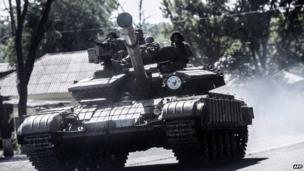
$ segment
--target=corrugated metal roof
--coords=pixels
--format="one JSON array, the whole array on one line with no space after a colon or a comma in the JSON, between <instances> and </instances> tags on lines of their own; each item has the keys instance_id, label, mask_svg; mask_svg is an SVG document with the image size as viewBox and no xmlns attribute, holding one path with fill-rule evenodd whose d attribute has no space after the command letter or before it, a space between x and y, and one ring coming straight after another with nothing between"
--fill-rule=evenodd
<instances>
[{"instance_id":1,"label":"corrugated metal roof","mask_svg":"<svg viewBox=\"0 0 304 171\"><path fill-rule=\"evenodd\" d=\"M6 72L12 70L13 68L8 64L10 63L0 63L0 74L2 72Z\"/></svg>"},{"instance_id":2,"label":"corrugated metal roof","mask_svg":"<svg viewBox=\"0 0 304 171\"><path fill-rule=\"evenodd\" d=\"M28 87L28 94L30 95L52 93L63 93L68 91L68 87L73 84L75 80L79 81L80 80L92 76L97 69L101 69L101 65L97 64L88 63L88 56L87 51L77 51L75 52L48 54L45 55L35 62L34 68L31 77ZM16 73L13 73L0 80L0 87L1 85L0 93L5 96L18 96L16 85Z\"/></svg>"},{"instance_id":3,"label":"corrugated metal roof","mask_svg":"<svg viewBox=\"0 0 304 171\"><path fill-rule=\"evenodd\" d=\"M0 79L3 78L9 74L13 72L14 72L14 68L8 63L0 63Z\"/></svg>"}]
</instances>

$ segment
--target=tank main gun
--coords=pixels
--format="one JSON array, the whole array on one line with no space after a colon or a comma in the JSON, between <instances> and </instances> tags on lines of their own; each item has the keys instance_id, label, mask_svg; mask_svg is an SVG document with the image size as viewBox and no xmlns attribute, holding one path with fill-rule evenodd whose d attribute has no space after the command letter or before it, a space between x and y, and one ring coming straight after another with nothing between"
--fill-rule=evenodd
<instances>
[{"instance_id":1,"label":"tank main gun","mask_svg":"<svg viewBox=\"0 0 304 171\"><path fill-rule=\"evenodd\" d=\"M132 66L134 69L134 73L136 80L137 85L140 87L145 87L148 83L148 77L146 72L145 71L142 57L141 56L140 49L136 35L134 29L132 25L132 16L128 13L121 13L117 18L117 23L121 28L122 26L122 33L125 39L127 47L127 50L130 57Z\"/></svg>"}]
</instances>

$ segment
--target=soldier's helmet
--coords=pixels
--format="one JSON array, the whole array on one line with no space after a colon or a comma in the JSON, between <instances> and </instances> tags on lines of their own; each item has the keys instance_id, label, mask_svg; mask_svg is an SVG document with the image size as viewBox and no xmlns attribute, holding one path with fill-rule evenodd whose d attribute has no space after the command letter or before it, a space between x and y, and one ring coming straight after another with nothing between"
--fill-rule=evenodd
<instances>
[{"instance_id":1,"label":"soldier's helmet","mask_svg":"<svg viewBox=\"0 0 304 171\"><path fill-rule=\"evenodd\" d=\"M148 36L148 38L147 36L145 40L146 42L147 43L153 43L154 42L154 38L152 36Z\"/></svg>"},{"instance_id":2,"label":"soldier's helmet","mask_svg":"<svg viewBox=\"0 0 304 171\"><path fill-rule=\"evenodd\" d=\"M137 38L139 45L141 45L145 44L145 41L143 31L142 29L136 29L135 32L135 34Z\"/></svg>"},{"instance_id":3,"label":"soldier's helmet","mask_svg":"<svg viewBox=\"0 0 304 171\"><path fill-rule=\"evenodd\" d=\"M179 37L179 41L184 41L184 36L178 31L174 31L173 33L172 31L170 38L171 42L172 42L176 41L174 39L177 35Z\"/></svg>"},{"instance_id":4,"label":"soldier's helmet","mask_svg":"<svg viewBox=\"0 0 304 171\"><path fill-rule=\"evenodd\" d=\"M136 29L135 32L135 34L139 36L139 37L143 37L144 33L143 35L143 30L141 29Z\"/></svg>"},{"instance_id":5,"label":"soldier's helmet","mask_svg":"<svg viewBox=\"0 0 304 171\"><path fill-rule=\"evenodd\" d=\"M112 31L113 32L109 32L106 37L108 39L114 39L119 38L119 36L116 32Z\"/></svg>"}]
</instances>

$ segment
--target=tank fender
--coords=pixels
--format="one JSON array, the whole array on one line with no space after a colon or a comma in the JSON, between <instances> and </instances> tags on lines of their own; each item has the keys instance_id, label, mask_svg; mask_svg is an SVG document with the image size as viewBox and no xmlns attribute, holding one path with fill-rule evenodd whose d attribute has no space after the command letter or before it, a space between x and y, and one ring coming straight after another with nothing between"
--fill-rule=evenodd
<instances>
[{"instance_id":1,"label":"tank fender","mask_svg":"<svg viewBox=\"0 0 304 171\"><path fill-rule=\"evenodd\" d=\"M62 127L63 123L63 116L61 111L60 113L44 114L38 115L34 115L27 117L19 127L18 130L18 135L38 134L43 133L49 133L57 131Z\"/></svg>"},{"instance_id":2,"label":"tank fender","mask_svg":"<svg viewBox=\"0 0 304 171\"><path fill-rule=\"evenodd\" d=\"M191 117L197 114L197 107L196 105L199 100L197 99L193 100L191 100L175 101L166 103L162 109L160 117L163 119L167 120L168 119L172 119L184 117Z\"/></svg>"},{"instance_id":3,"label":"tank fender","mask_svg":"<svg viewBox=\"0 0 304 171\"><path fill-rule=\"evenodd\" d=\"M254 114L253 109L252 107L248 107L247 105L243 105L242 107L241 105L241 110L243 117L244 124L249 125L253 124L252 123L252 119L254 118Z\"/></svg>"}]
</instances>

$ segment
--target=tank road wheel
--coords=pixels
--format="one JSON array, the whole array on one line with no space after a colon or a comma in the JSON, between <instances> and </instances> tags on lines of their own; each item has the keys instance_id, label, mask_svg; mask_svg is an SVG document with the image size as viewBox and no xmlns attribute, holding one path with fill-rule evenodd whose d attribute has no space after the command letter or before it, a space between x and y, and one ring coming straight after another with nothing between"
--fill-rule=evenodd
<instances>
[{"instance_id":1,"label":"tank road wheel","mask_svg":"<svg viewBox=\"0 0 304 171\"><path fill-rule=\"evenodd\" d=\"M186 152L188 151L175 149L173 150L174 154L174 155L179 162L180 164L184 165L188 165L192 163L193 163L193 159L192 159L191 155L195 155L195 151L191 151L193 150ZM194 152L194 154L191 153Z\"/></svg>"},{"instance_id":2,"label":"tank road wheel","mask_svg":"<svg viewBox=\"0 0 304 171\"><path fill-rule=\"evenodd\" d=\"M237 131L237 146L238 144L237 152L238 156L242 158L245 157L247 145L248 139L248 130L247 126L246 126L239 128Z\"/></svg>"},{"instance_id":3,"label":"tank road wheel","mask_svg":"<svg viewBox=\"0 0 304 171\"><path fill-rule=\"evenodd\" d=\"M190 120L184 120L182 121L171 121L166 123L168 142L169 144L173 150L174 154L179 162L179 163L184 165L203 164L208 164L209 160L209 149L210 149L208 145L209 141L207 134L203 134L197 133L197 130L195 129L195 125L194 121Z\"/></svg>"},{"instance_id":4,"label":"tank road wheel","mask_svg":"<svg viewBox=\"0 0 304 171\"><path fill-rule=\"evenodd\" d=\"M201 151L200 147L199 138L195 135L197 135L194 127L194 121L190 120L183 120L181 121L170 121L166 123L166 132L168 139L168 143L172 149L174 153L175 157L176 157L180 164L182 164L186 165L196 163L201 161Z\"/></svg>"},{"instance_id":5,"label":"tank road wheel","mask_svg":"<svg viewBox=\"0 0 304 171\"><path fill-rule=\"evenodd\" d=\"M225 137L226 137L225 141L227 142L227 147L226 154L229 154L229 150L230 148L231 156L234 156L236 158L242 158L245 156L248 139L248 131L247 126L243 126L245 127L241 127L236 130L229 131L226 135Z\"/></svg>"},{"instance_id":6,"label":"tank road wheel","mask_svg":"<svg viewBox=\"0 0 304 171\"><path fill-rule=\"evenodd\" d=\"M233 131L229 133L230 137L231 151L232 156L236 156L237 154L237 148L238 148L237 144L237 140L236 133Z\"/></svg>"},{"instance_id":7,"label":"tank road wheel","mask_svg":"<svg viewBox=\"0 0 304 171\"><path fill-rule=\"evenodd\" d=\"M209 138L207 134L202 134L200 140L201 147L202 159L203 163L206 164L209 162L210 162L209 147Z\"/></svg>"},{"instance_id":8,"label":"tank road wheel","mask_svg":"<svg viewBox=\"0 0 304 171\"><path fill-rule=\"evenodd\" d=\"M173 148L173 151L176 158L179 162L180 164L187 165L195 163L199 163L201 162L201 158L200 147L197 145L195 145L183 144L188 147L181 148L177 147Z\"/></svg>"},{"instance_id":9,"label":"tank road wheel","mask_svg":"<svg viewBox=\"0 0 304 171\"><path fill-rule=\"evenodd\" d=\"M96 160L96 156L86 155L82 157L81 157L76 164L77 171L89 171L93 170L91 171L97 170L98 167L97 166L98 162Z\"/></svg>"},{"instance_id":10,"label":"tank road wheel","mask_svg":"<svg viewBox=\"0 0 304 171\"><path fill-rule=\"evenodd\" d=\"M28 157L34 167L39 171L55 171L53 170L59 171L63 171L67 170L62 162L58 160L57 156L55 152L55 148L53 144L51 142L51 135L45 134L41 135L30 136L24 137L25 142L26 143L22 145L22 150Z\"/></svg>"},{"instance_id":11,"label":"tank road wheel","mask_svg":"<svg viewBox=\"0 0 304 171\"><path fill-rule=\"evenodd\" d=\"M210 149L209 153L211 160L216 161L218 159L217 154L218 149L217 148L216 136L215 132L211 132L209 135L209 149Z\"/></svg>"},{"instance_id":12,"label":"tank road wheel","mask_svg":"<svg viewBox=\"0 0 304 171\"><path fill-rule=\"evenodd\" d=\"M128 152L118 152L114 153L106 154L102 156L98 159L99 166L100 168L115 169L123 168L126 162L128 156Z\"/></svg>"},{"instance_id":13,"label":"tank road wheel","mask_svg":"<svg viewBox=\"0 0 304 171\"><path fill-rule=\"evenodd\" d=\"M219 132L217 132L216 139L217 153L218 159L223 159L224 157L224 147L222 133L221 131Z\"/></svg>"},{"instance_id":14,"label":"tank road wheel","mask_svg":"<svg viewBox=\"0 0 304 171\"><path fill-rule=\"evenodd\" d=\"M208 130L203 131L196 129L194 121L190 120L185 120L181 121L170 121L166 123L166 131L169 146L173 149L174 154L181 165L182 164L186 165L201 164L205 165L212 164L216 164L216 163L244 157L247 145L248 135L247 127L242 127L236 130Z\"/></svg>"},{"instance_id":15,"label":"tank road wheel","mask_svg":"<svg viewBox=\"0 0 304 171\"><path fill-rule=\"evenodd\" d=\"M232 155L231 148L231 144L229 131L225 131L224 134L224 145L225 143L224 150L224 154L226 157L230 157Z\"/></svg>"}]
</instances>

